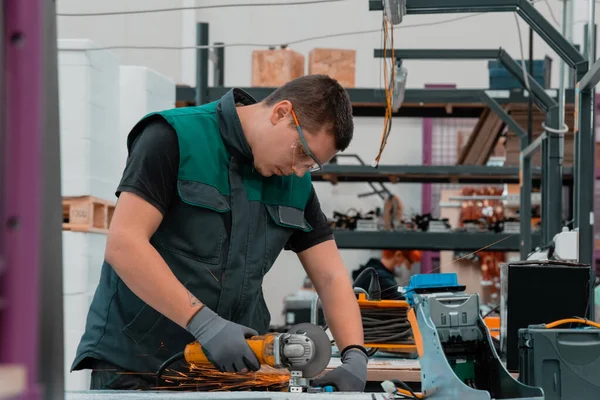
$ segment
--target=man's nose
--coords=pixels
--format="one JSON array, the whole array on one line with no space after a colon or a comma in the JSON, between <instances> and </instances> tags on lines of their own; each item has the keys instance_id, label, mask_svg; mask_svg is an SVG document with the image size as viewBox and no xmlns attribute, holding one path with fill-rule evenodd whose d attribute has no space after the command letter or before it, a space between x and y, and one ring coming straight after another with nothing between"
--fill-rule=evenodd
<instances>
[{"instance_id":1,"label":"man's nose","mask_svg":"<svg viewBox=\"0 0 600 400\"><path fill-rule=\"evenodd\" d=\"M308 168L307 168L303 166L297 167L299 166L294 166L293 169L294 174L300 178L308 171Z\"/></svg>"}]
</instances>

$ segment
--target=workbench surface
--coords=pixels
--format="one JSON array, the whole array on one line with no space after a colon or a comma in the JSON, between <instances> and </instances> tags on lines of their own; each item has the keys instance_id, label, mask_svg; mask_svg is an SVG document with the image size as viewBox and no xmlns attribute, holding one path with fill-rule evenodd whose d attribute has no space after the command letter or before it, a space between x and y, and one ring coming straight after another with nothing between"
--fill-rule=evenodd
<instances>
[{"instance_id":1,"label":"workbench surface","mask_svg":"<svg viewBox=\"0 0 600 400\"><path fill-rule=\"evenodd\" d=\"M158 392L140 391L85 391L83 392L67 392L65 396L65 400L157 400L188 400L203 399L226 400L294 400L299 399L312 400L335 399L362 400L384 400L383 393L297 393L275 392L173 392L160 391Z\"/></svg>"},{"instance_id":2,"label":"workbench surface","mask_svg":"<svg viewBox=\"0 0 600 400\"><path fill-rule=\"evenodd\" d=\"M367 380L373 382L382 382L386 380L395 379L406 382L421 382L420 369L420 364L418 359L404 359L387 356L376 355L369 360L368 367ZM341 364L340 358L332 358L326 370L328 371L333 369Z\"/></svg>"},{"instance_id":3,"label":"workbench surface","mask_svg":"<svg viewBox=\"0 0 600 400\"><path fill-rule=\"evenodd\" d=\"M135 400L183 400L204 399L227 400L286 400L307 399L316 400L327 399L362 400L384 400L383 393L298 393L276 392L200 392L196 391L184 392L161 391L78 391L66 393L65 400L110 400L114 399ZM367 381L380 382L391 379L396 379L406 382L420 382L420 366L418 360L396 358L390 355L378 354L369 360ZM333 369L341 364L341 360L334 356L327 367L326 371Z\"/></svg>"}]
</instances>

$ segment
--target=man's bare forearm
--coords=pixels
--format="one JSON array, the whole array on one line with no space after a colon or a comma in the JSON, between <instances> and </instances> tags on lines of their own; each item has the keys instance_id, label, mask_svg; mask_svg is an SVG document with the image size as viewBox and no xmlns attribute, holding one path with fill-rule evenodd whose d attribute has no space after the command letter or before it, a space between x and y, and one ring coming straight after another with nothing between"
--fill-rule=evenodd
<instances>
[{"instance_id":1,"label":"man's bare forearm","mask_svg":"<svg viewBox=\"0 0 600 400\"><path fill-rule=\"evenodd\" d=\"M298 255L320 298L325 316L338 348L342 349L351 344L364 345L364 339L361 315L349 276L334 240L328 240L311 247Z\"/></svg>"},{"instance_id":2,"label":"man's bare forearm","mask_svg":"<svg viewBox=\"0 0 600 400\"><path fill-rule=\"evenodd\" d=\"M350 281L344 268L344 273L332 279L325 280L320 283L318 290L324 313L329 327L336 342L337 347L341 350L347 346L353 344L360 345L364 345L364 339L362 322L359 308Z\"/></svg>"},{"instance_id":3,"label":"man's bare forearm","mask_svg":"<svg viewBox=\"0 0 600 400\"><path fill-rule=\"evenodd\" d=\"M126 234L121 234L114 232L109 235L106 250L106 259L130 290L146 303L156 310L182 327L185 328L192 317L202 307L202 303L185 288L181 282L177 279L161 256L151 244L144 238L139 239Z\"/></svg>"}]
</instances>

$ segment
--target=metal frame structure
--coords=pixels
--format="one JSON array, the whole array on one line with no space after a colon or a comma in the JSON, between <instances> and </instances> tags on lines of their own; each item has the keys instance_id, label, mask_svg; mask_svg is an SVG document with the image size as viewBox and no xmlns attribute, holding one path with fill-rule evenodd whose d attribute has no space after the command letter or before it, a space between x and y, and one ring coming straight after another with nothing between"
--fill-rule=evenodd
<instances>
[{"instance_id":1,"label":"metal frame structure","mask_svg":"<svg viewBox=\"0 0 600 400\"><path fill-rule=\"evenodd\" d=\"M44 390L43 397L47 399L58 399L64 397L65 374L63 316L64 311L63 296L62 213L57 211L62 209L61 167L60 152L60 126L58 63L58 54L56 34L57 26L55 11L56 3L52 1L43 1L45 16L43 23L43 95L42 138L43 142L42 173L42 184L41 188L43 195L41 229L42 234L40 283L41 282L40 304L41 308L39 338L40 347L39 364L39 381Z\"/></svg>"},{"instance_id":2,"label":"metal frame structure","mask_svg":"<svg viewBox=\"0 0 600 400\"><path fill-rule=\"evenodd\" d=\"M545 92L544 88L503 49L389 49L385 51L381 49L374 49L374 57L393 57L397 60L415 59L428 60L467 60L496 59L517 79L524 88L529 84L534 100L540 108L547 112L547 125L558 130L559 112L558 104ZM542 187L542 243L547 244L561 230L562 200L561 190L563 185L552 185L551 182L562 181L562 155L559 150L563 147L563 140L562 136L555 135L559 142L551 141L552 146L544 146L543 153L544 159L548 158L548 162L542 164L544 183ZM521 156L521 176L520 189L521 199L520 206L521 234L522 238L520 252L521 256L524 260L531 251L531 194L531 151ZM502 121L516 133L520 140L520 148L523 153L529 144L528 135L487 92L482 92L481 97L484 103L500 117Z\"/></svg>"},{"instance_id":3,"label":"metal frame structure","mask_svg":"<svg viewBox=\"0 0 600 400\"><path fill-rule=\"evenodd\" d=\"M576 98L575 155L574 226L579 232L579 262L590 265L594 264L593 203L593 188L595 177L594 154L595 150L594 117L594 107L595 93L589 86L576 84ZM484 2L476 0L406 0L406 14L430 14L488 12L516 12L564 61L568 66L575 69L577 82L580 82L585 76L591 64L558 30L543 17L528 0L491 0ZM555 158L560 157L560 149L557 145L559 139L556 134L548 134L548 140L541 139L543 148L550 157ZM369 11L382 11L384 7L383 0L369 0ZM588 30L587 46L595 50L594 27L592 23ZM594 19L594 1L590 6L590 19ZM593 307L590 307L589 319L594 317ZM594 56L594 50L587 54L591 60ZM594 278L592 275L590 287L593 287ZM590 300L593 304L593 291ZM556 177L555 171L549 172Z\"/></svg>"}]
</instances>

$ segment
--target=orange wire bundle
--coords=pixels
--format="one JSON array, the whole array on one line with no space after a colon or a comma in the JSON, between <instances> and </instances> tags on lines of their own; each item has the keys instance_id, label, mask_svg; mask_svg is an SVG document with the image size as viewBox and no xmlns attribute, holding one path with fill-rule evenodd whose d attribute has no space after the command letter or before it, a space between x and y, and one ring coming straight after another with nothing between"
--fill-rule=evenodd
<instances>
[{"instance_id":1,"label":"orange wire bundle","mask_svg":"<svg viewBox=\"0 0 600 400\"><path fill-rule=\"evenodd\" d=\"M258 371L244 374L240 373L235 373L221 372L210 366L190 365L189 371L185 372L167 369L162 376L163 384L154 388L155 390L198 391L208 392L223 391L286 391L289 383L290 374L288 370L275 368L264 366Z\"/></svg>"},{"instance_id":2,"label":"orange wire bundle","mask_svg":"<svg viewBox=\"0 0 600 400\"><path fill-rule=\"evenodd\" d=\"M383 44L384 58L383 56L384 64L384 86L386 101L386 110L384 120L384 127L379 150L375 160L378 165L386 144L391 129L393 109L392 111L393 93L395 82L395 68L391 68L391 88L388 82L388 66L386 54L387 50L388 34L388 28L389 28L391 47L391 54L392 66L394 66L396 62L394 52L394 41L393 24L391 24L385 11L383 12L383 23L384 39Z\"/></svg>"}]
</instances>

